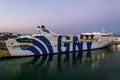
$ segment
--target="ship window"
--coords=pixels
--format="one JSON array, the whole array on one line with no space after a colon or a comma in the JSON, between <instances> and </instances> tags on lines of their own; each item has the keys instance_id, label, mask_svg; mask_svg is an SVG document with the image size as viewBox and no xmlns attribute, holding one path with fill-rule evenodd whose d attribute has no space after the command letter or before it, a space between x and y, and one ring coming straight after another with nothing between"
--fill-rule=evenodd
<instances>
[{"instance_id":1,"label":"ship window","mask_svg":"<svg viewBox=\"0 0 120 80\"><path fill-rule=\"evenodd\" d=\"M110 37L112 35L102 35L102 37Z\"/></svg>"}]
</instances>

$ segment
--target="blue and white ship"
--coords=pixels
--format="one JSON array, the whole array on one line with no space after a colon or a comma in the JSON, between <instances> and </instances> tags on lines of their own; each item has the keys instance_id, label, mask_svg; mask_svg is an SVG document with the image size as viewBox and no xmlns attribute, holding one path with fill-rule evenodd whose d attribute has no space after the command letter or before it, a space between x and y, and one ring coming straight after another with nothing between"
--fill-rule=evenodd
<instances>
[{"instance_id":1,"label":"blue and white ship","mask_svg":"<svg viewBox=\"0 0 120 80\"><path fill-rule=\"evenodd\" d=\"M113 42L113 34L111 33L100 32L88 33L74 34L58 34L54 32L53 32L45 27L43 24L42 26L38 26L37 31L38 29L38 33L36 34L30 35L20 36L17 38L11 39L7 39L9 40L5 41L8 51L9 49L10 55L11 56L29 56L40 55L55 54L60 53L58 54L64 53L76 51L92 50L97 49L98 49L110 46Z\"/></svg>"}]
</instances>

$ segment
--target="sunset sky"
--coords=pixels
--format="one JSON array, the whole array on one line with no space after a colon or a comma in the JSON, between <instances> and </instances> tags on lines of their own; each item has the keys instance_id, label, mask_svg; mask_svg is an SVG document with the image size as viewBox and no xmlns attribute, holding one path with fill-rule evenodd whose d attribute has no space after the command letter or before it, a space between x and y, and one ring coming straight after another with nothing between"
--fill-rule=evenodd
<instances>
[{"instance_id":1,"label":"sunset sky","mask_svg":"<svg viewBox=\"0 0 120 80\"><path fill-rule=\"evenodd\" d=\"M87 32L102 31L103 28L107 31L109 32L120 33L120 0L0 0L0 32L6 32L25 33L36 33L36 26L44 24L48 28L58 33L76 33Z\"/></svg>"}]
</instances>

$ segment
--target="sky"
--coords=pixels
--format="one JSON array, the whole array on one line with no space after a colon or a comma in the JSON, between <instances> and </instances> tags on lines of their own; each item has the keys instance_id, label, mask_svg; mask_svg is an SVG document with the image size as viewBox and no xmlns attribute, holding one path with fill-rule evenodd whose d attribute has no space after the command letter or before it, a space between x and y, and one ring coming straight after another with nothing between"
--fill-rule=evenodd
<instances>
[{"instance_id":1,"label":"sky","mask_svg":"<svg viewBox=\"0 0 120 80\"><path fill-rule=\"evenodd\" d=\"M24 33L28 34L28 33L32 34L37 32L37 30L36 30L38 25L44 25L48 28L56 32L57 33L78 33L87 32L102 31L103 27L105 30L106 31L116 33L120 33L120 0L0 0L0 32L7 32Z\"/></svg>"}]
</instances>

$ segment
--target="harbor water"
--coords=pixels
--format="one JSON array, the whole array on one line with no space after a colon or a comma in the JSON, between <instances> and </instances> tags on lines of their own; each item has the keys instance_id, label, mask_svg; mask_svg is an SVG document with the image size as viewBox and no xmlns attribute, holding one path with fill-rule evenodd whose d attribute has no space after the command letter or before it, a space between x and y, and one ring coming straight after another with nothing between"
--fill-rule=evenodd
<instances>
[{"instance_id":1,"label":"harbor water","mask_svg":"<svg viewBox=\"0 0 120 80\"><path fill-rule=\"evenodd\" d=\"M13 58L1 59L0 62L0 80L120 80L120 45L115 45L108 48L97 50L80 52L76 52L63 54L50 55L44 56L24 57L18 58Z\"/></svg>"}]
</instances>

